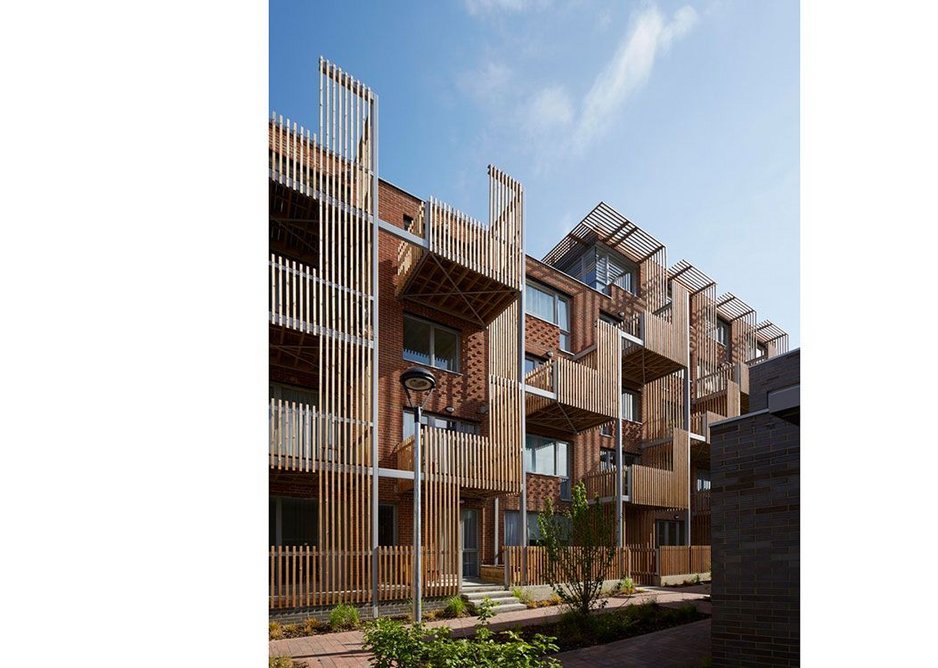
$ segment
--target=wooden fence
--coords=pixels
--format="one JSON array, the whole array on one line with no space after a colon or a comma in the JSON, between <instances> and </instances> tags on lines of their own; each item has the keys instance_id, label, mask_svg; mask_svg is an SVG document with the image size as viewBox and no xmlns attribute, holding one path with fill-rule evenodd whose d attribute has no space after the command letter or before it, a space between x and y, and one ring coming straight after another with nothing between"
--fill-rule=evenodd
<instances>
[{"instance_id":1,"label":"wooden fence","mask_svg":"<svg viewBox=\"0 0 938 668\"><path fill-rule=\"evenodd\" d=\"M663 546L659 548L658 575L663 576L702 573L711 572L711 545L693 545L691 546Z\"/></svg>"},{"instance_id":2,"label":"wooden fence","mask_svg":"<svg viewBox=\"0 0 938 668\"><path fill-rule=\"evenodd\" d=\"M673 546L654 548L636 545L630 545L617 550L612 563L604 574L604 579L613 580L630 577L638 584L655 585L658 577L711 572L711 546ZM547 575L548 564L546 548L539 546L506 546L503 551L504 565L504 582L506 586L527 585L549 585Z\"/></svg>"},{"instance_id":3,"label":"wooden fence","mask_svg":"<svg viewBox=\"0 0 938 668\"><path fill-rule=\"evenodd\" d=\"M269 560L269 608L273 609L337 605L341 603L363 603L371 601L371 551L329 551L307 546L270 546ZM380 601L405 600L413 596L413 548L409 546L378 547L378 596ZM450 551L426 546L423 551L423 596L430 597L452 596L459 592L460 574L444 565L460 563ZM353 572L364 586L350 587L346 583L353 580Z\"/></svg>"}]
</instances>

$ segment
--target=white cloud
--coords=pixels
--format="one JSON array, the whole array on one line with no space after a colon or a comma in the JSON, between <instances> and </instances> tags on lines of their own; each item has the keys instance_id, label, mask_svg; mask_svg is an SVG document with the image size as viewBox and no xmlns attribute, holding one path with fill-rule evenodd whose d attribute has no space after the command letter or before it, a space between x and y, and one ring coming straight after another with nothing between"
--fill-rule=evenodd
<instances>
[{"instance_id":1,"label":"white cloud","mask_svg":"<svg viewBox=\"0 0 938 668\"><path fill-rule=\"evenodd\" d=\"M574 114L573 104L569 96L562 86L554 85L543 89L534 95L530 107L530 113L527 117L528 129L537 134L542 134L550 131L560 126L567 126L572 121Z\"/></svg>"},{"instance_id":2,"label":"white cloud","mask_svg":"<svg viewBox=\"0 0 938 668\"><path fill-rule=\"evenodd\" d=\"M689 5L677 10L669 22L654 5L643 11L634 18L627 34L620 44L613 58L597 76L583 103L582 111L573 135L574 150L583 150L607 130L617 113L632 94L648 80L657 56L667 51L673 43L687 34L696 24L698 17L697 12Z\"/></svg>"}]
</instances>

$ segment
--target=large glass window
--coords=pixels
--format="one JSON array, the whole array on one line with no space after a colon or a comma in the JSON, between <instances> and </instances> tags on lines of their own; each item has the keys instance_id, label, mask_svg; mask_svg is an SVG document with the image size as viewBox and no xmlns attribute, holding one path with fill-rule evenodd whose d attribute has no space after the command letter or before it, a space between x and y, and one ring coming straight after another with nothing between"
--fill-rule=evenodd
<instances>
[{"instance_id":1,"label":"large glass window","mask_svg":"<svg viewBox=\"0 0 938 668\"><path fill-rule=\"evenodd\" d=\"M317 500L300 498L271 496L269 500L269 537L271 546L313 546L317 545L318 525Z\"/></svg>"},{"instance_id":2,"label":"large glass window","mask_svg":"<svg viewBox=\"0 0 938 668\"><path fill-rule=\"evenodd\" d=\"M521 528L521 515L519 511L506 511L504 515L504 524L505 528L504 539L504 545L509 546L516 546L522 544ZM527 512L527 535L529 545L538 545L541 541L541 535L538 520L538 513L534 512Z\"/></svg>"},{"instance_id":3,"label":"large glass window","mask_svg":"<svg viewBox=\"0 0 938 668\"><path fill-rule=\"evenodd\" d=\"M378 542L379 546L391 546L397 544L396 506L389 504L379 504L378 509Z\"/></svg>"},{"instance_id":4,"label":"large glass window","mask_svg":"<svg viewBox=\"0 0 938 668\"><path fill-rule=\"evenodd\" d=\"M641 403L639 394L628 390L623 390L622 395L622 419L637 422L641 421Z\"/></svg>"},{"instance_id":5,"label":"large glass window","mask_svg":"<svg viewBox=\"0 0 938 668\"><path fill-rule=\"evenodd\" d=\"M528 282L526 286L525 309L527 313L557 325L560 330L560 350L570 351L570 319L569 298L549 288Z\"/></svg>"},{"instance_id":6,"label":"large glass window","mask_svg":"<svg viewBox=\"0 0 938 668\"><path fill-rule=\"evenodd\" d=\"M656 520L656 542L658 547L663 546L676 546L685 544L685 522L676 520Z\"/></svg>"},{"instance_id":7,"label":"large glass window","mask_svg":"<svg viewBox=\"0 0 938 668\"><path fill-rule=\"evenodd\" d=\"M410 316L404 315L404 332L403 359L416 363L458 373L459 367L459 338L456 332L438 325Z\"/></svg>"},{"instance_id":8,"label":"large glass window","mask_svg":"<svg viewBox=\"0 0 938 668\"><path fill-rule=\"evenodd\" d=\"M711 485L710 472L705 470L698 470L696 476L696 489L698 492L703 491L710 491Z\"/></svg>"},{"instance_id":9,"label":"large glass window","mask_svg":"<svg viewBox=\"0 0 938 668\"><path fill-rule=\"evenodd\" d=\"M533 355L527 354L525 357L524 373L527 374L544 364L545 364L546 360Z\"/></svg>"},{"instance_id":10,"label":"large glass window","mask_svg":"<svg viewBox=\"0 0 938 668\"><path fill-rule=\"evenodd\" d=\"M529 434L526 438L526 471L534 473L564 477L569 477L569 462L570 450L568 442Z\"/></svg>"},{"instance_id":11,"label":"large glass window","mask_svg":"<svg viewBox=\"0 0 938 668\"><path fill-rule=\"evenodd\" d=\"M717 318L717 326L715 336L717 342L726 347L728 347L731 337L731 324L723 319Z\"/></svg>"}]
</instances>

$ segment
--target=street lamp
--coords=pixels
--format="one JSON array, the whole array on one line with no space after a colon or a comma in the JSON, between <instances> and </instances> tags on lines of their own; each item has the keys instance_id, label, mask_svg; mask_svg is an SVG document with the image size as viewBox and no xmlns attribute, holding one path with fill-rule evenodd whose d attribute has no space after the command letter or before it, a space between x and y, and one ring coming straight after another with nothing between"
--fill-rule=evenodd
<instances>
[{"instance_id":1,"label":"street lamp","mask_svg":"<svg viewBox=\"0 0 938 668\"><path fill-rule=\"evenodd\" d=\"M414 623L420 623L422 616L422 599L421 516L421 460L421 422L423 405L437 383L432 373L424 368L414 366L407 369L400 375L400 381L405 390L410 407L415 410L415 429L413 455L414 485L414 498L413 502L414 514L414 553L413 557L414 581ZM416 402L414 395L422 395L421 400Z\"/></svg>"}]
</instances>

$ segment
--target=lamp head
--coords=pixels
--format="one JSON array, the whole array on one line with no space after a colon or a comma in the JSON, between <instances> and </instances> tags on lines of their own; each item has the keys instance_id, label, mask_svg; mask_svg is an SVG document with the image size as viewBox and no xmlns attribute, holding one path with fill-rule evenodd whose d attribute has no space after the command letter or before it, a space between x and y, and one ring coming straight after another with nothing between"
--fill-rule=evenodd
<instances>
[{"instance_id":1,"label":"lamp head","mask_svg":"<svg viewBox=\"0 0 938 668\"><path fill-rule=\"evenodd\" d=\"M400 382L406 390L416 392L428 392L434 389L436 382L435 378L431 372L421 367L413 366L404 371L400 377Z\"/></svg>"}]
</instances>

